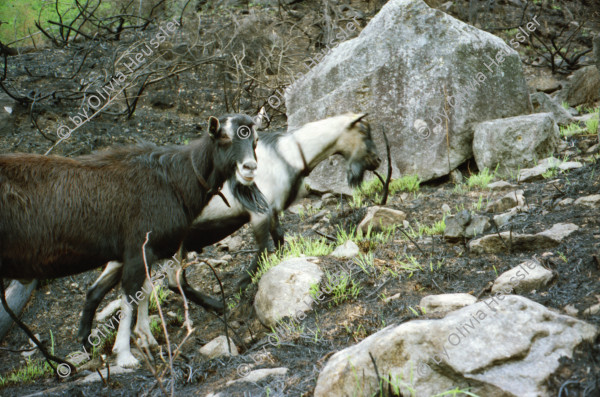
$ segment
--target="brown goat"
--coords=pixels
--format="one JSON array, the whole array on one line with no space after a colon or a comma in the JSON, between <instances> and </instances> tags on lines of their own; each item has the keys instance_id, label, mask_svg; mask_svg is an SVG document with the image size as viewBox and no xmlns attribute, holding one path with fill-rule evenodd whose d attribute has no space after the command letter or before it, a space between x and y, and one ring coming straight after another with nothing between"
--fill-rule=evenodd
<instances>
[{"instance_id":1,"label":"brown goat","mask_svg":"<svg viewBox=\"0 0 600 397\"><path fill-rule=\"evenodd\" d=\"M266 212L267 204L253 181L257 165L254 150L257 138L253 120L246 115L230 115L219 119L209 118L209 133L185 146L158 147L149 143L113 149L72 159L28 154L0 154L0 278L24 279L61 277L88 271L114 260L124 262L122 281L124 298L137 296L147 278L141 248L147 233L151 232L145 252L148 265L172 256L178 249L192 223L213 195L217 193L227 179L234 188L234 194L253 211ZM115 345L114 351L118 353L117 364L124 366L136 365L137 361L131 354L129 344L131 313L130 306L118 326L128 330L126 336ZM149 330L137 329L144 345L156 343ZM148 292L139 302L138 312L147 310ZM238 134L241 128L253 134Z\"/></svg>"}]
</instances>

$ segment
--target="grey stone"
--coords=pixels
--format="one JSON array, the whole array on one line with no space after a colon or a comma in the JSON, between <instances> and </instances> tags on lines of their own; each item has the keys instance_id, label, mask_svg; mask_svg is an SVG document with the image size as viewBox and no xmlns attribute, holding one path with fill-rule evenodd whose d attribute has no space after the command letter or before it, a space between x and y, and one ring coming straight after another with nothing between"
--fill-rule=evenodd
<instances>
[{"instance_id":1,"label":"grey stone","mask_svg":"<svg viewBox=\"0 0 600 397\"><path fill-rule=\"evenodd\" d=\"M486 207L486 212L494 212L496 213L505 211L510 209L514 207L519 207L524 205L524 201L523 190L519 190L508 193L502 197L490 203Z\"/></svg>"},{"instance_id":2,"label":"grey stone","mask_svg":"<svg viewBox=\"0 0 600 397\"><path fill-rule=\"evenodd\" d=\"M406 218L406 214L402 211L380 206L374 206L368 208L365 216L358 226L358 229L367 234L370 225L372 231L379 231L383 228L401 224Z\"/></svg>"},{"instance_id":3,"label":"grey stone","mask_svg":"<svg viewBox=\"0 0 600 397\"><path fill-rule=\"evenodd\" d=\"M596 208L600 207L600 194L593 194L595 195L591 195L578 198L574 203L576 205L584 205L592 208Z\"/></svg>"},{"instance_id":4,"label":"grey stone","mask_svg":"<svg viewBox=\"0 0 600 397\"><path fill-rule=\"evenodd\" d=\"M331 255L335 257L346 259L352 258L358 255L360 251L359 247L353 241L349 240L343 244L339 246L333 251Z\"/></svg>"},{"instance_id":5,"label":"grey stone","mask_svg":"<svg viewBox=\"0 0 600 397\"><path fill-rule=\"evenodd\" d=\"M504 213L497 215L494 216L493 219L497 227L499 228L504 225L508 223L518 212L517 208L513 208L508 211Z\"/></svg>"},{"instance_id":6,"label":"grey stone","mask_svg":"<svg viewBox=\"0 0 600 397\"><path fill-rule=\"evenodd\" d=\"M441 319L416 320L386 327L355 345L337 352L328 361L319 375L314 392L314 397L363 395L368 396L377 394L380 386L373 364L373 360L377 363L378 373L403 381L398 383L401 395L432 396L457 388L464 389L468 387L472 394L489 397L526 396L551 396L548 386L551 377L559 367L561 357L571 357L575 348L584 341L592 342L598 334L598 327L568 316L559 314L535 302L520 296L510 295L498 295L450 313ZM357 391L357 371L360 375L360 389Z\"/></svg>"},{"instance_id":7,"label":"grey stone","mask_svg":"<svg viewBox=\"0 0 600 397\"><path fill-rule=\"evenodd\" d=\"M444 238L449 241L455 241L459 240L464 237L464 232L467 225L471 220L471 213L467 210L463 210L455 215L446 217L445 222L446 227L444 231Z\"/></svg>"},{"instance_id":8,"label":"grey stone","mask_svg":"<svg viewBox=\"0 0 600 397\"><path fill-rule=\"evenodd\" d=\"M551 97L546 94L542 92L538 92L530 95L531 100L535 113L542 113L547 112L552 114L557 124L562 125L567 125L573 121L573 116L563 107L559 104L554 101Z\"/></svg>"},{"instance_id":9,"label":"grey stone","mask_svg":"<svg viewBox=\"0 0 600 397\"><path fill-rule=\"evenodd\" d=\"M483 233L491 228L491 225L488 217L479 215L473 215L472 220L466 228L464 233L467 238L470 238Z\"/></svg>"},{"instance_id":10,"label":"grey stone","mask_svg":"<svg viewBox=\"0 0 600 397\"><path fill-rule=\"evenodd\" d=\"M571 77L566 90L566 100L570 106L577 106L581 104L592 103L600 98L600 71L594 66L590 65L577 70Z\"/></svg>"},{"instance_id":11,"label":"grey stone","mask_svg":"<svg viewBox=\"0 0 600 397\"><path fill-rule=\"evenodd\" d=\"M509 189L514 188L517 186L515 185L505 181L496 181L498 182L493 182L488 184L487 186L490 190L495 191Z\"/></svg>"},{"instance_id":12,"label":"grey stone","mask_svg":"<svg viewBox=\"0 0 600 397\"><path fill-rule=\"evenodd\" d=\"M562 206L568 206L572 204L575 200L571 198L566 198L560 201L559 201L557 205Z\"/></svg>"},{"instance_id":13,"label":"grey stone","mask_svg":"<svg viewBox=\"0 0 600 397\"><path fill-rule=\"evenodd\" d=\"M492 289L492 293L501 292L504 294L508 294L512 292L520 293L524 293L536 290L545 285L554 277L552 271L546 269L536 260L529 260L501 274L494 282Z\"/></svg>"},{"instance_id":14,"label":"grey stone","mask_svg":"<svg viewBox=\"0 0 600 397\"><path fill-rule=\"evenodd\" d=\"M116 365L111 365L109 369L99 369L101 376L98 372L94 372L77 381L80 384L98 382L103 381L104 383L108 376L108 372L110 369L110 376L125 374L135 371L131 368L126 368Z\"/></svg>"},{"instance_id":15,"label":"grey stone","mask_svg":"<svg viewBox=\"0 0 600 397\"><path fill-rule=\"evenodd\" d=\"M464 177L462 173L457 169L455 169L450 172L450 181L456 185L462 184L464 181Z\"/></svg>"},{"instance_id":16,"label":"grey stone","mask_svg":"<svg viewBox=\"0 0 600 397\"><path fill-rule=\"evenodd\" d=\"M561 88L561 82L553 77L549 76L539 76L534 78L530 81L528 85L537 91L541 91L543 93L551 93Z\"/></svg>"},{"instance_id":17,"label":"grey stone","mask_svg":"<svg viewBox=\"0 0 600 397\"><path fill-rule=\"evenodd\" d=\"M540 161L538 165L532 168L521 169L518 175L518 182L529 182L534 180L541 179L543 174L549 170L555 168L563 171L573 169L581 168L583 165L582 163L573 161L565 162L551 157Z\"/></svg>"},{"instance_id":18,"label":"grey stone","mask_svg":"<svg viewBox=\"0 0 600 397\"><path fill-rule=\"evenodd\" d=\"M313 284L319 283L323 275L319 266L309 261L310 258L291 258L282 262L265 273L259 281L258 290L255 298L254 307L259 321L268 328L274 327L276 323L286 317L294 317L299 311L303 313L311 309L310 289Z\"/></svg>"},{"instance_id":19,"label":"grey stone","mask_svg":"<svg viewBox=\"0 0 600 397\"><path fill-rule=\"evenodd\" d=\"M513 251L523 251L554 247L560 244L564 238L568 236L573 232L579 229L577 225L566 223L554 224L551 229L535 234L522 234L512 233L509 231L488 235L473 241L469 242L470 251L476 254L491 253L497 253L507 251L509 244Z\"/></svg>"},{"instance_id":20,"label":"grey stone","mask_svg":"<svg viewBox=\"0 0 600 397\"><path fill-rule=\"evenodd\" d=\"M237 251L241 249L243 247L244 241L242 237L240 236L229 236L217 243L217 247L227 250L231 252Z\"/></svg>"},{"instance_id":21,"label":"grey stone","mask_svg":"<svg viewBox=\"0 0 600 397\"><path fill-rule=\"evenodd\" d=\"M538 113L529 115L484 121L474 125L473 152L479 170L486 168L493 170L497 169L497 176L509 176L522 168L533 164L533 160L546 157L555 152L559 141L559 129L551 113Z\"/></svg>"},{"instance_id":22,"label":"grey stone","mask_svg":"<svg viewBox=\"0 0 600 397\"><path fill-rule=\"evenodd\" d=\"M236 346L231 338L229 338L231 350L231 354L227 342L227 338L223 335L221 335L204 345L199 351L202 355L209 359L226 356L236 356L239 354L238 350Z\"/></svg>"},{"instance_id":23,"label":"grey stone","mask_svg":"<svg viewBox=\"0 0 600 397\"><path fill-rule=\"evenodd\" d=\"M451 209L449 205L445 203L444 203L441 208L442 215L445 215L450 213L451 211Z\"/></svg>"},{"instance_id":24,"label":"grey stone","mask_svg":"<svg viewBox=\"0 0 600 397\"><path fill-rule=\"evenodd\" d=\"M444 312L453 311L472 304L476 302L477 298L469 294L463 293L456 293L450 294L431 295L423 297L418 305L427 313Z\"/></svg>"},{"instance_id":25,"label":"grey stone","mask_svg":"<svg viewBox=\"0 0 600 397\"><path fill-rule=\"evenodd\" d=\"M415 173L424 181L445 175L472 156L471 144L473 135L472 122L531 113L531 105L519 55L500 38L464 23L438 10L432 9L421 0L390 0L356 38L339 44L303 77L295 82L285 93L289 130L309 122L354 109L369 113L371 120L386 128L391 145L394 178ZM345 168L342 160L336 159L333 166L321 163L308 178L311 186L324 191L345 187ZM503 60L491 73L484 65L484 59L499 54ZM382 135L378 132L374 137L380 151L385 147ZM447 141L445 112L449 114L448 141Z\"/></svg>"},{"instance_id":26,"label":"grey stone","mask_svg":"<svg viewBox=\"0 0 600 397\"><path fill-rule=\"evenodd\" d=\"M230 385L234 383L247 382L251 382L253 383L258 382L270 376L285 376L288 372L288 368L284 367L277 368L266 368L254 370L250 372L246 375L241 378L232 381L228 381L226 385Z\"/></svg>"}]
</instances>

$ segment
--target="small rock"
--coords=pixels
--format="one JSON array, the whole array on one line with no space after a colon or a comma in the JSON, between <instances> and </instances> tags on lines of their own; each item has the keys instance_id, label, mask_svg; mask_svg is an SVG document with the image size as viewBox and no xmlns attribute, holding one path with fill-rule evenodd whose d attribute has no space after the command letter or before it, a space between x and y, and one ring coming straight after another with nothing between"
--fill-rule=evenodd
<instances>
[{"instance_id":1,"label":"small rock","mask_svg":"<svg viewBox=\"0 0 600 397\"><path fill-rule=\"evenodd\" d=\"M552 271L546 269L538 262L534 260L529 260L501 274L495 281L492 287L492 293L501 292L504 294L508 294L514 291L517 293L525 293L539 288L547 284L553 277Z\"/></svg>"},{"instance_id":2,"label":"small rock","mask_svg":"<svg viewBox=\"0 0 600 397\"><path fill-rule=\"evenodd\" d=\"M531 79L528 83L528 85L533 88L537 91L540 91L546 93L551 93L561 88L561 82L553 77L547 76L538 76Z\"/></svg>"},{"instance_id":3,"label":"small rock","mask_svg":"<svg viewBox=\"0 0 600 397\"><path fill-rule=\"evenodd\" d=\"M596 304L583 311L583 315L590 316L591 316L595 315L600 312L600 304Z\"/></svg>"},{"instance_id":4,"label":"small rock","mask_svg":"<svg viewBox=\"0 0 600 397\"><path fill-rule=\"evenodd\" d=\"M209 359L225 356L236 356L239 354L238 350L236 346L231 338L229 338L231 349L231 354L229 350L226 337L223 335L221 335L204 345L199 351L202 355Z\"/></svg>"},{"instance_id":5,"label":"small rock","mask_svg":"<svg viewBox=\"0 0 600 397\"><path fill-rule=\"evenodd\" d=\"M424 309L426 313L442 312L453 311L474 303L478 300L474 296L464 293L455 293L453 294L449 294L431 295L423 297L418 305Z\"/></svg>"},{"instance_id":6,"label":"small rock","mask_svg":"<svg viewBox=\"0 0 600 397\"><path fill-rule=\"evenodd\" d=\"M335 249L331 255L335 257L346 259L351 258L358 255L360 251L359 247L353 241L349 240L343 244L339 246Z\"/></svg>"},{"instance_id":7,"label":"small rock","mask_svg":"<svg viewBox=\"0 0 600 397\"><path fill-rule=\"evenodd\" d=\"M442 215L450 214L451 213L451 209L449 205L445 203L441 206Z\"/></svg>"},{"instance_id":8,"label":"small rock","mask_svg":"<svg viewBox=\"0 0 600 397\"><path fill-rule=\"evenodd\" d=\"M227 254L223 255L220 259L220 260L228 262L232 260L233 258L230 254Z\"/></svg>"},{"instance_id":9,"label":"small rock","mask_svg":"<svg viewBox=\"0 0 600 397\"><path fill-rule=\"evenodd\" d=\"M78 380L77 383L88 383L104 381L107 379L108 369L99 369L100 373L102 374L102 379L97 372L93 372L82 379ZM129 373L135 370L131 368L125 368L120 366L114 365L110 365L110 376L118 375L123 374Z\"/></svg>"},{"instance_id":10,"label":"small rock","mask_svg":"<svg viewBox=\"0 0 600 397\"><path fill-rule=\"evenodd\" d=\"M408 221L404 220L403 222L402 220L403 226L403 228L408 229L410 227L410 223Z\"/></svg>"},{"instance_id":11,"label":"small rock","mask_svg":"<svg viewBox=\"0 0 600 397\"><path fill-rule=\"evenodd\" d=\"M571 316L575 316L574 317L578 315L578 310L571 304L567 304L563 309L564 312Z\"/></svg>"},{"instance_id":12,"label":"small rock","mask_svg":"<svg viewBox=\"0 0 600 397\"><path fill-rule=\"evenodd\" d=\"M559 169L563 171L573 169L580 168L584 165L579 162L563 162L560 160L553 158L548 158L539 162L538 166L531 168L521 169L518 176L518 182L526 182L542 178L542 175L550 169L555 168Z\"/></svg>"},{"instance_id":13,"label":"small rock","mask_svg":"<svg viewBox=\"0 0 600 397\"><path fill-rule=\"evenodd\" d=\"M446 217L445 221L446 227L444 231L444 238L449 241L455 241L459 240L464 237L464 231L467 225L471 220L471 216L470 212L466 210L462 210L462 211L455 215Z\"/></svg>"},{"instance_id":14,"label":"small rock","mask_svg":"<svg viewBox=\"0 0 600 397\"><path fill-rule=\"evenodd\" d=\"M571 198L566 198L562 200L556 205L563 206L567 206L572 204L575 200Z\"/></svg>"},{"instance_id":15,"label":"small rock","mask_svg":"<svg viewBox=\"0 0 600 397\"><path fill-rule=\"evenodd\" d=\"M530 95L531 101L533 105L534 109L534 113L547 112L552 114L557 124L566 125L572 122L573 118L569 112L565 109L558 103L547 95L548 94L538 92Z\"/></svg>"},{"instance_id":16,"label":"small rock","mask_svg":"<svg viewBox=\"0 0 600 397\"><path fill-rule=\"evenodd\" d=\"M595 144L586 150L586 154L593 154L599 151L600 151L600 144ZM600 128L598 128L598 132L600 135Z\"/></svg>"},{"instance_id":17,"label":"small rock","mask_svg":"<svg viewBox=\"0 0 600 397\"><path fill-rule=\"evenodd\" d=\"M388 303L393 300L399 299L402 296L400 295L402 294L399 293L395 294L382 300L383 303Z\"/></svg>"},{"instance_id":18,"label":"small rock","mask_svg":"<svg viewBox=\"0 0 600 397\"><path fill-rule=\"evenodd\" d=\"M462 184L464 180L463 174L458 169L454 169L454 170L450 172L450 181L456 185Z\"/></svg>"},{"instance_id":19,"label":"small rock","mask_svg":"<svg viewBox=\"0 0 600 397\"><path fill-rule=\"evenodd\" d=\"M331 193L327 193L322 196L322 200L324 204L325 205L329 205L336 204L338 200L336 195L335 195Z\"/></svg>"},{"instance_id":20,"label":"small rock","mask_svg":"<svg viewBox=\"0 0 600 397\"><path fill-rule=\"evenodd\" d=\"M384 228L396 225L404 221L407 215L402 211L397 210L385 207L374 206L367 209L367 213L364 218L360 223L358 227L363 233L367 233L370 224L372 231L381 230Z\"/></svg>"},{"instance_id":21,"label":"small rock","mask_svg":"<svg viewBox=\"0 0 600 397\"><path fill-rule=\"evenodd\" d=\"M508 223L518 212L517 208L513 208L509 210L509 211L502 214L496 215L493 218L496 225L499 228L504 225Z\"/></svg>"},{"instance_id":22,"label":"small rock","mask_svg":"<svg viewBox=\"0 0 600 397\"><path fill-rule=\"evenodd\" d=\"M251 382L253 383L258 382L270 376L284 376L288 373L288 368L282 367L277 368L266 368L254 370L250 372L246 375L241 378L227 382L227 385L230 385L234 383L243 382Z\"/></svg>"},{"instance_id":23,"label":"small rock","mask_svg":"<svg viewBox=\"0 0 600 397\"><path fill-rule=\"evenodd\" d=\"M509 243L513 251L525 251L535 249L551 248L561 243L563 239L580 228L575 224L565 223L554 224L551 229L535 234L520 234L512 233L508 231L497 234L491 234L469 242L470 251L476 254L489 253L497 253L507 251Z\"/></svg>"},{"instance_id":24,"label":"small rock","mask_svg":"<svg viewBox=\"0 0 600 397\"><path fill-rule=\"evenodd\" d=\"M490 190L495 191L508 189L516 187L516 185L514 185L508 182L504 181L496 181L498 182L493 182L488 184L487 186Z\"/></svg>"},{"instance_id":25,"label":"small rock","mask_svg":"<svg viewBox=\"0 0 600 397\"><path fill-rule=\"evenodd\" d=\"M217 243L217 247L228 251L231 252L237 251L241 249L244 243L243 237L239 236L229 236Z\"/></svg>"},{"instance_id":26,"label":"small rock","mask_svg":"<svg viewBox=\"0 0 600 397\"><path fill-rule=\"evenodd\" d=\"M470 223L466 228L464 233L467 238L470 238L482 234L486 231L490 229L491 225L489 220L487 217L479 215L473 215Z\"/></svg>"},{"instance_id":27,"label":"small rock","mask_svg":"<svg viewBox=\"0 0 600 397\"><path fill-rule=\"evenodd\" d=\"M321 200L319 200L315 202L310 206L314 209L317 210L321 210L323 206L323 201Z\"/></svg>"},{"instance_id":28,"label":"small rock","mask_svg":"<svg viewBox=\"0 0 600 397\"><path fill-rule=\"evenodd\" d=\"M228 262L224 260L218 259L214 259L210 258L212 259L206 259L206 262L215 267L219 266L223 266L227 265Z\"/></svg>"},{"instance_id":29,"label":"small rock","mask_svg":"<svg viewBox=\"0 0 600 397\"><path fill-rule=\"evenodd\" d=\"M578 198L574 203L576 205L584 205L592 208L596 208L600 207L600 194L596 194L592 195Z\"/></svg>"},{"instance_id":30,"label":"small rock","mask_svg":"<svg viewBox=\"0 0 600 397\"><path fill-rule=\"evenodd\" d=\"M495 213L503 212L514 207L523 206L524 202L523 190L518 190L509 193L494 202L490 203L486 206L486 211L489 212L497 212Z\"/></svg>"}]
</instances>

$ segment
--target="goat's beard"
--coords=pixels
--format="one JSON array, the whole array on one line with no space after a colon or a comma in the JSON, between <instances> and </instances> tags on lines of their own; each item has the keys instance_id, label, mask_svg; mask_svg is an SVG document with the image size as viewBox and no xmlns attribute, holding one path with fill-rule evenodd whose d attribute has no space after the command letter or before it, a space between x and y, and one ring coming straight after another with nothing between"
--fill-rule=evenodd
<instances>
[{"instance_id":1,"label":"goat's beard","mask_svg":"<svg viewBox=\"0 0 600 397\"><path fill-rule=\"evenodd\" d=\"M362 163L353 162L349 164L347 172L348 184L353 188L359 187L363 180L365 172L365 168Z\"/></svg>"},{"instance_id":2,"label":"goat's beard","mask_svg":"<svg viewBox=\"0 0 600 397\"><path fill-rule=\"evenodd\" d=\"M234 198L240 202L244 208L252 212L262 214L268 213L269 205L264 195L263 194L254 182L249 185L245 185L239 182L235 176L229 180L229 182Z\"/></svg>"}]
</instances>

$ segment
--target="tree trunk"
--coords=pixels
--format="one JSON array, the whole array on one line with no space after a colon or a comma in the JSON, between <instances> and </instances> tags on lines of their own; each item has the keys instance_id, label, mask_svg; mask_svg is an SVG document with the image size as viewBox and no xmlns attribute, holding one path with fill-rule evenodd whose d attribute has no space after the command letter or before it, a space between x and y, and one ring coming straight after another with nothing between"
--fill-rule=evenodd
<instances>
[{"instance_id":1,"label":"tree trunk","mask_svg":"<svg viewBox=\"0 0 600 397\"><path fill-rule=\"evenodd\" d=\"M29 299L31 294L39 282L35 280L27 284L23 285L19 281L13 280L8 287L6 291L6 299L9 306L18 317ZM0 303L0 342L5 336L13 323L13 321Z\"/></svg>"}]
</instances>

